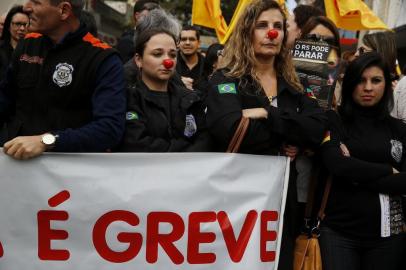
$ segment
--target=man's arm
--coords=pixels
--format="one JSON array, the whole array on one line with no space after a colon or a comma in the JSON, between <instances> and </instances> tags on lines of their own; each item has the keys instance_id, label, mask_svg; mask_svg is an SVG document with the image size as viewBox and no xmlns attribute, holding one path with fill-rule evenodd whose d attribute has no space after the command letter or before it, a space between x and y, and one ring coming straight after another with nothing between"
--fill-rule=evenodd
<instances>
[{"instance_id":1,"label":"man's arm","mask_svg":"<svg viewBox=\"0 0 406 270\"><path fill-rule=\"evenodd\" d=\"M93 112L93 120L81 128L52 131L58 136L55 146L52 150L60 152L103 152L111 149L119 143L124 132L126 99L125 96L125 86L122 63L120 59L117 55L113 55L105 59L99 67L95 83L95 91L92 98ZM27 159L35 157L43 153L46 149L41 141L42 134L37 136L32 136L18 137L8 142L4 146L4 152L9 155L17 159Z\"/></svg>"},{"instance_id":2,"label":"man's arm","mask_svg":"<svg viewBox=\"0 0 406 270\"><path fill-rule=\"evenodd\" d=\"M93 114L93 120L89 123L82 127L77 129L68 129L61 131L56 131L57 135L59 136L55 146L54 151L63 152L103 152L113 149L120 141L124 132L126 104L124 75L121 60L117 55L113 55L104 60L98 70L95 85L95 91L92 98Z\"/></svg>"}]
</instances>

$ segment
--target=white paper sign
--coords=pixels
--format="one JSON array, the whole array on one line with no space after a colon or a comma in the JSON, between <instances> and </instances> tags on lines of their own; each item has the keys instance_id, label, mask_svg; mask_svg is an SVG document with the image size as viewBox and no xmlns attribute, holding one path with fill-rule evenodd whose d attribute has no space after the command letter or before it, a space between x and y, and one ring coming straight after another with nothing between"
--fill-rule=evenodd
<instances>
[{"instance_id":1,"label":"white paper sign","mask_svg":"<svg viewBox=\"0 0 406 270\"><path fill-rule=\"evenodd\" d=\"M47 154L29 161L16 161L0 153L0 169L1 173L0 188L0 269L9 270L34 269L70 270L75 269L97 270L182 269L263 270L276 269L280 244L284 201L286 196L289 168L286 157L278 157L232 154L208 153L180 154Z\"/></svg>"}]
</instances>

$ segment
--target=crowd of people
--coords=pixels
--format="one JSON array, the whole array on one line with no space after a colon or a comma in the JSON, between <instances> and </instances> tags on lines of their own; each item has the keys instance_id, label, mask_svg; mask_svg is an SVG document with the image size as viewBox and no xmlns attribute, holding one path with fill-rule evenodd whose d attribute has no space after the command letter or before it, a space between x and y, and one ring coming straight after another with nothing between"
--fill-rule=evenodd
<instances>
[{"instance_id":1,"label":"crowd of people","mask_svg":"<svg viewBox=\"0 0 406 270\"><path fill-rule=\"evenodd\" d=\"M199 52L200 42L199 29L189 25L181 27L176 19L161 8L157 0L138 0L134 7L135 29L125 32L115 49L97 39L94 21L84 19L82 13L84 0L30 0L22 6L14 6L5 17L0 46L0 139L5 154L20 160L34 158L47 151L64 152L225 152L243 116L251 119L239 153L262 155L279 155L289 157L291 166L280 257L279 269L293 270L294 241L302 229L304 206L309 198L309 182L316 170L319 186L330 176L332 183L329 197L320 229L320 237L323 269L376 269L405 270L406 241L405 208L406 200L406 81L396 71L396 46L393 32L381 32L364 35L357 52L348 57L337 88L334 107L324 111L315 99L306 95L293 65L291 50L295 40L300 38L326 42L333 48L335 59L327 59L335 66L342 53L338 29L319 9L309 6L297 6L289 17L275 0L253 0L243 12L228 42L224 45L212 44L204 55Z\"/></svg>"}]
</instances>

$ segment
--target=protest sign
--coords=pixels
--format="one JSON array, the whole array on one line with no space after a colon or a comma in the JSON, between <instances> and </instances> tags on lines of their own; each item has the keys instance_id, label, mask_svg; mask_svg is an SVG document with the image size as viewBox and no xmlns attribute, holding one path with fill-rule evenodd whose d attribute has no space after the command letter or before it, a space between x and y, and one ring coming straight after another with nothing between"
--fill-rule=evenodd
<instances>
[{"instance_id":1,"label":"protest sign","mask_svg":"<svg viewBox=\"0 0 406 270\"><path fill-rule=\"evenodd\" d=\"M301 40L296 40L294 47L292 51L293 60L297 73L306 93L309 97L317 99L320 106L325 109L331 109L332 101L334 95L334 91L339 69L339 60L336 49L332 48L327 42L308 40L303 39Z\"/></svg>"},{"instance_id":2,"label":"protest sign","mask_svg":"<svg viewBox=\"0 0 406 270\"><path fill-rule=\"evenodd\" d=\"M73 269L94 270L107 269L111 270L148 269L198 269L263 270L276 269L280 246L282 221L289 171L287 159L283 157L212 153L178 154L49 154L27 161L16 161L5 155L0 155L0 169L2 173L0 184L2 195L0 199L0 268L9 270L36 269L69 270Z\"/></svg>"}]
</instances>

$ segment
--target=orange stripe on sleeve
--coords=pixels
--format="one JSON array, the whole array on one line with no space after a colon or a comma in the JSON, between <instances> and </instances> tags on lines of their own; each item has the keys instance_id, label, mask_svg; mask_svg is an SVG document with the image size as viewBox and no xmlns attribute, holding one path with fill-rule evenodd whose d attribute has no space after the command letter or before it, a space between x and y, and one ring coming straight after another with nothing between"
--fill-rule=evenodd
<instances>
[{"instance_id":1,"label":"orange stripe on sleeve","mask_svg":"<svg viewBox=\"0 0 406 270\"><path fill-rule=\"evenodd\" d=\"M38 33L33 33L35 32L26 34L24 38L26 39L33 38L38 38L42 36L42 34Z\"/></svg>"},{"instance_id":2,"label":"orange stripe on sleeve","mask_svg":"<svg viewBox=\"0 0 406 270\"><path fill-rule=\"evenodd\" d=\"M104 49L109 49L112 47L106 43L103 42L99 39L95 38L92 34L88 33L83 37L83 40L92 44L92 46L97 47Z\"/></svg>"}]
</instances>

